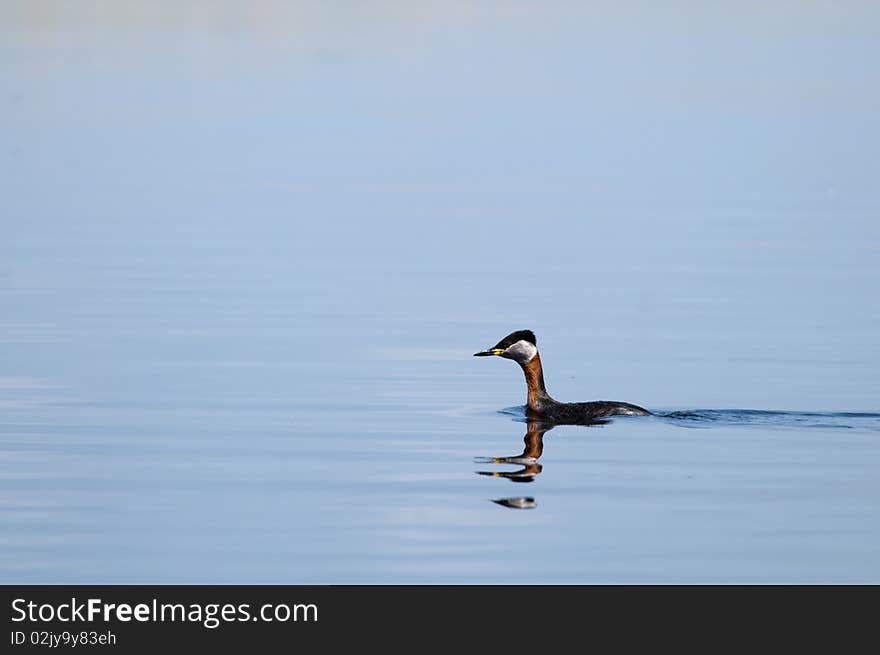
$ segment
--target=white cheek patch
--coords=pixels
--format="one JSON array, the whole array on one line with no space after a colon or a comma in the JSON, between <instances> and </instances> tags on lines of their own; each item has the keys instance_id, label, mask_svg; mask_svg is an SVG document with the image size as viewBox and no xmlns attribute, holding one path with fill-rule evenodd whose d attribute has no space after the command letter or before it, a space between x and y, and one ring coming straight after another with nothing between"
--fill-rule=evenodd
<instances>
[{"instance_id":1,"label":"white cheek patch","mask_svg":"<svg viewBox=\"0 0 880 655\"><path fill-rule=\"evenodd\" d=\"M536 355L537 351L536 346L525 340L519 340L505 350L504 355L520 363L525 363L531 360Z\"/></svg>"}]
</instances>

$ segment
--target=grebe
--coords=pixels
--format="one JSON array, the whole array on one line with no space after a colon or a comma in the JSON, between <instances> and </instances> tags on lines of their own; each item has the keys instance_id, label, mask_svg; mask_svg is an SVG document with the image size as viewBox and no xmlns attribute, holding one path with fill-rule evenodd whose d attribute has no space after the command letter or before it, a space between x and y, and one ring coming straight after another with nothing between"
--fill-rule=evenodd
<instances>
[{"instance_id":1,"label":"grebe","mask_svg":"<svg viewBox=\"0 0 880 655\"><path fill-rule=\"evenodd\" d=\"M546 391L540 357L537 349L535 334L530 330L521 330L509 334L490 349L475 353L474 356L498 356L516 361L522 367L528 388L527 403L527 416L531 418L539 418L557 423L568 424L586 423L605 417L620 415L651 415L648 410L630 403L614 401L598 401L574 403L561 403L552 398Z\"/></svg>"}]
</instances>

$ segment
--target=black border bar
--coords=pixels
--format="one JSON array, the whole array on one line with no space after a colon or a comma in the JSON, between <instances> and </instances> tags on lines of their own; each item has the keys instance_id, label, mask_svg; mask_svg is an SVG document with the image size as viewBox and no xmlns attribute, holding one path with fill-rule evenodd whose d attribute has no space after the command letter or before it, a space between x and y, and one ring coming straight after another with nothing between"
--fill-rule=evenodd
<instances>
[{"instance_id":1,"label":"black border bar","mask_svg":"<svg viewBox=\"0 0 880 655\"><path fill-rule=\"evenodd\" d=\"M4 653L33 652L54 645L53 652L158 652L163 650L283 648L288 651L335 652L339 648L386 652L393 647L411 652L440 647L469 652L473 649L516 650L554 642L585 648L600 641L620 647L696 646L711 650L721 646L825 646L839 651L845 644L873 644L880 586L673 585L665 586L516 585L394 586L193 586L189 585L0 586L7 632L2 636ZM140 621L119 619L111 607L108 620L64 622L20 620L28 602L33 610L48 603L44 617L63 604L66 618L73 598L81 605L91 599L101 599L94 607L175 604L198 609L191 620ZM235 619L207 628L204 619L211 611L218 618L220 607L246 605L251 615L268 604L267 621L227 611ZM73 648L59 640L65 632L87 637ZM284 619L290 608L298 605L299 620ZM88 643L110 633L115 643ZM275 618L272 611L279 606L286 606ZM301 612L307 606L313 606L314 612Z\"/></svg>"}]
</instances>

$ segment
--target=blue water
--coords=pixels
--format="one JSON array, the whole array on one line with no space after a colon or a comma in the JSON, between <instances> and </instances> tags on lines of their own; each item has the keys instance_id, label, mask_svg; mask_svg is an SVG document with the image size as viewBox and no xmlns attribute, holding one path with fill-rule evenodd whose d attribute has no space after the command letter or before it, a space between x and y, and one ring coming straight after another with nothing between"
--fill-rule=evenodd
<instances>
[{"instance_id":1,"label":"blue water","mask_svg":"<svg viewBox=\"0 0 880 655\"><path fill-rule=\"evenodd\" d=\"M0 452L0 581L41 583L876 582L880 579L880 340L880 192L875 173L880 140L877 10L870 6L746 7L736 2L679 12L648 4L481 3L420 6L371 3L359 9L295 3L93 4L88 8L8 1L0 10ZM544 434L539 459L496 463L523 453L525 389L515 363L471 355L522 327L536 331L549 391L563 402L614 398L648 407L655 417L621 417L597 426L558 426Z\"/></svg>"}]
</instances>

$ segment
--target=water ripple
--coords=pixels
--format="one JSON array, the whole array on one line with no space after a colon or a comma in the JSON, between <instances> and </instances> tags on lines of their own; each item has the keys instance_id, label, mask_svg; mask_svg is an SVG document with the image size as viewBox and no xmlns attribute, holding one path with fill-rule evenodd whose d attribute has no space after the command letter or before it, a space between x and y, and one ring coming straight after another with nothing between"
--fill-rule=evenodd
<instances>
[{"instance_id":1,"label":"water ripple","mask_svg":"<svg viewBox=\"0 0 880 655\"><path fill-rule=\"evenodd\" d=\"M770 427L814 428L857 429L875 431L880 431L880 413L860 412L802 412L771 410L734 409L699 409L695 410L680 410L657 413L656 417L687 427L710 427L714 425L738 425Z\"/></svg>"}]
</instances>

